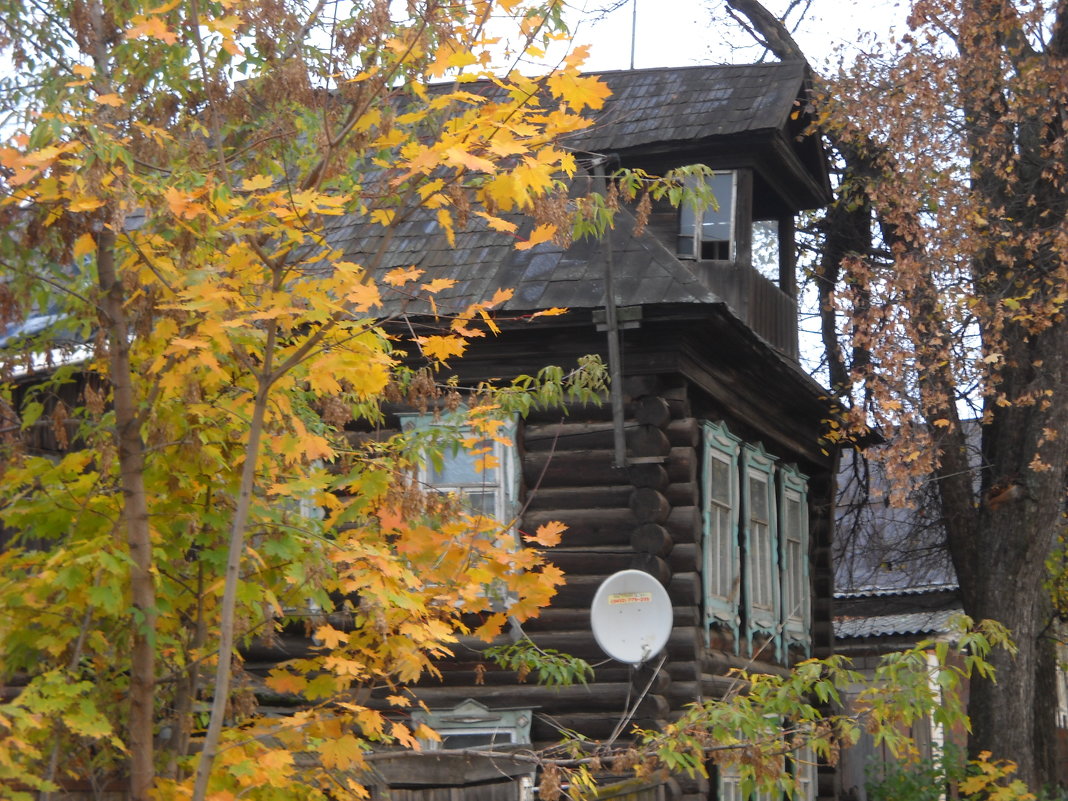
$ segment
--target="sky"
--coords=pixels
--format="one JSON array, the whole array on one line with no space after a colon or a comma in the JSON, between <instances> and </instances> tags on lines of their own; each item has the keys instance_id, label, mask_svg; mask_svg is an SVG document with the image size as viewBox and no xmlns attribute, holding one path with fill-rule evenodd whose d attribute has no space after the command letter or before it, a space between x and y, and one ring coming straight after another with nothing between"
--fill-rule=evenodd
<instances>
[{"instance_id":1,"label":"sky","mask_svg":"<svg viewBox=\"0 0 1068 801\"><path fill-rule=\"evenodd\" d=\"M731 62L751 62L760 58L760 51L752 48L742 51L733 50L720 27L713 22L710 7L723 5L712 0L631 0L599 22L592 22L576 13L579 22L574 27L576 44L590 44L592 49L585 68L596 71L630 68L632 28L638 32L634 40L634 68L645 68ZM814 67L820 68L832 57L837 47L845 47L847 52L863 46L868 37L875 36L885 41L891 28L903 29L905 13L902 3L892 0L812 0L795 34L796 39ZM575 7L593 11L606 5L610 0L572 0ZM778 0L768 0L768 8L777 14L785 4Z\"/></svg>"}]
</instances>

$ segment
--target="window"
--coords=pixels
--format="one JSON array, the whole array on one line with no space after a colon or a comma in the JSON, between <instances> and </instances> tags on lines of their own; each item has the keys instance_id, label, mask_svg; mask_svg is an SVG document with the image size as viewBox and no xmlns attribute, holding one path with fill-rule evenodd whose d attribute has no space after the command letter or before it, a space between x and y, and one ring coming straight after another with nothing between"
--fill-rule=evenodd
<instances>
[{"instance_id":1,"label":"window","mask_svg":"<svg viewBox=\"0 0 1068 801\"><path fill-rule=\"evenodd\" d=\"M797 785L797 794L793 797L797 801L812 801L816 798L817 786L817 764L816 755L811 745L806 744L798 749L792 757L792 767Z\"/></svg>"},{"instance_id":2,"label":"window","mask_svg":"<svg viewBox=\"0 0 1068 801\"><path fill-rule=\"evenodd\" d=\"M729 432L723 423L705 423L702 484L704 618L710 644L714 642L713 629L732 633L735 652L739 650L740 641L747 638L753 651L764 650L763 659L785 658L791 651L811 655L811 595L808 568L809 550L807 478L791 465L778 465L778 459L758 444L745 443Z\"/></svg>"},{"instance_id":3,"label":"window","mask_svg":"<svg viewBox=\"0 0 1068 801\"><path fill-rule=\"evenodd\" d=\"M680 226L677 244L677 252L680 257L704 260L731 260L735 259L734 232L737 185L736 172L714 172L703 178L704 186L711 190L716 203L703 209L695 209L693 203L685 202L680 206L679 217ZM695 183L702 178L686 179Z\"/></svg>"},{"instance_id":4,"label":"window","mask_svg":"<svg viewBox=\"0 0 1068 801\"><path fill-rule=\"evenodd\" d=\"M743 793L741 774L738 766L734 765L718 767L718 801L779 801L781 794L776 794L769 790L759 790L753 789L748 793Z\"/></svg>"},{"instance_id":5,"label":"window","mask_svg":"<svg viewBox=\"0 0 1068 801\"><path fill-rule=\"evenodd\" d=\"M768 455L760 445L745 445L742 451L743 499L743 533L746 586L744 611L751 643L755 635L761 634L771 639L777 639L779 618L779 583L776 510L774 487L774 471L775 457Z\"/></svg>"},{"instance_id":6,"label":"window","mask_svg":"<svg viewBox=\"0 0 1068 801\"><path fill-rule=\"evenodd\" d=\"M516 425L511 421L504 422L497 432L500 439L486 439L474 442L470 429L458 424L447 416L436 418L430 414L406 414L401 416L404 430L429 430L440 425L442 437L453 434L466 438L465 442L457 444L446 443L439 454L433 454L419 472L419 480L444 493L449 493L460 497L471 514L494 518L503 523L511 522L514 512L514 505L518 492L519 470L514 446L506 445L501 439L513 441Z\"/></svg>"},{"instance_id":7,"label":"window","mask_svg":"<svg viewBox=\"0 0 1068 801\"><path fill-rule=\"evenodd\" d=\"M780 488L779 507L781 519L781 535L780 544L781 566L783 638L787 647L798 645L808 657L811 650L809 627L811 618L808 564L808 534L807 483L805 477L792 467L783 467L780 471Z\"/></svg>"},{"instance_id":8,"label":"window","mask_svg":"<svg viewBox=\"0 0 1068 801\"><path fill-rule=\"evenodd\" d=\"M440 741L423 741L427 750L478 748L498 748L502 746L530 744L532 709L513 707L509 708L491 709L472 699L467 699L451 709L443 710L412 710L412 722L417 725L422 724L435 731L441 737Z\"/></svg>"},{"instance_id":9,"label":"window","mask_svg":"<svg viewBox=\"0 0 1068 801\"><path fill-rule=\"evenodd\" d=\"M418 470L418 479L426 485L460 500L468 515L495 521L501 525L480 526L482 543L492 539L495 546L507 549L518 549L520 544L515 526L516 501L518 497L520 472L514 444L515 420L490 420L480 423L477 435L467 423L463 412L437 416L430 414L401 414L402 426L406 432L419 432L428 439L427 461ZM494 581L482 586L482 595L489 600L492 611L504 612L516 599L507 591L503 581Z\"/></svg>"},{"instance_id":10,"label":"window","mask_svg":"<svg viewBox=\"0 0 1068 801\"><path fill-rule=\"evenodd\" d=\"M787 768L793 775L797 791L792 797L793 801L815 801L817 786L817 768L815 752L810 745L806 744L787 754L785 764L780 762L779 769ZM775 790L763 789L759 790L753 789L747 795L743 792L741 772L738 765L720 765L717 770L718 776L717 794L719 801L787 801L788 796Z\"/></svg>"},{"instance_id":11,"label":"window","mask_svg":"<svg viewBox=\"0 0 1068 801\"><path fill-rule=\"evenodd\" d=\"M741 577L738 535L739 490L738 485L738 457L740 441L719 424L707 424L705 430L704 474L703 569L706 626L716 622L732 630L737 644L739 624L739 609Z\"/></svg>"}]
</instances>

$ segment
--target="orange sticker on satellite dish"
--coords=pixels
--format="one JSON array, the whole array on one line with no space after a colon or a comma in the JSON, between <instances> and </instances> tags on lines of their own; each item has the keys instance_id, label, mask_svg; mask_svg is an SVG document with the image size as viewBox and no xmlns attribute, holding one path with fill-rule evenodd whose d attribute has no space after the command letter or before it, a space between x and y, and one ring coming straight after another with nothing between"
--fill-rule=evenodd
<instances>
[{"instance_id":1,"label":"orange sticker on satellite dish","mask_svg":"<svg viewBox=\"0 0 1068 801\"><path fill-rule=\"evenodd\" d=\"M652 593L641 592L643 593L617 593L608 595L608 601L609 605L631 604L640 603L651 603L653 599Z\"/></svg>"}]
</instances>

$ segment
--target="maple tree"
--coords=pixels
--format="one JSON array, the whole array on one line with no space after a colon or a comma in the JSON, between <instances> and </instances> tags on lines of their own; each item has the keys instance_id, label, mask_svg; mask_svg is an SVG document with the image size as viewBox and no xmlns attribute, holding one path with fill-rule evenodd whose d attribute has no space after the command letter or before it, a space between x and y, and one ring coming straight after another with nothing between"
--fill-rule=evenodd
<instances>
[{"instance_id":1,"label":"maple tree","mask_svg":"<svg viewBox=\"0 0 1068 801\"><path fill-rule=\"evenodd\" d=\"M6 143L0 151L4 321L23 334L5 342L2 504L12 544L1 557L2 675L25 683L17 699L0 710L3 792L52 791L64 777L108 781L128 770L130 795L271 795L360 794L358 782L329 772L362 766L365 740L414 743L412 732L364 706L361 687L415 679L465 628L460 611L486 613L480 633L489 637L506 619L480 587L498 585L520 621L546 602L561 577L532 550L514 548L495 521L473 517L413 483L413 469L448 443L411 437L355 449L343 433L352 420L377 421L384 398L458 406L438 385L433 370L464 351L466 338L498 330L488 312L509 293L478 303L433 333L403 342L387 330L390 299L431 298L452 283L405 267L375 277L397 223L426 212L450 242L475 205L481 226L517 231L499 212L526 212L576 166L556 139L589 123L580 114L607 94L600 81L580 75L581 50L537 80L493 63L496 55L535 59L561 34L560 4L514 0L354 4L174 0L160 4L72 0L42 6L18 0L0 6L0 48L15 68L3 81ZM235 654L240 643L302 613L329 655L315 660L316 679L282 669L269 681L277 692L300 692L311 706L281 724L257 716ZM588 368L561 380L534 380L472 394L452 437L494 438L524 394L548 403L598 391L599 372ZM353 217L380 225L382 238L365 252L344 252L332 244L332 223ZM47 421L59 442L53 453L36 453L24 437ZM343 627L327 615L337 595L357 600ZM551 238L557 227L544 221L519 248ZM299 751L319 752L314 770L294 763ZM196 759L188 755L195 728L207 723ZM493 90L469 91L468 81L489 78Z\"/></svg>"},{"instance_id":2,"label":"maple tree","mask_svg":"<svg viewBox=\"0 0 1068 801\"><path fill-rule=\"evenodd\" d=\"M845 165L836 202L822 225L826 238L816 277L832 382L849 404L848 415L854 432L872 425L889 438L879 457L892 478L898 503L925 484L932 490L967 614L1005 622L1019 646L1019 654L994 656L999 682L977 681L972 689L970 750L1016 759L1023 778L1034 787L1053 781L1055 735L1051 695L1056 620L1047 583L1047 565L1064 530L1065 471L1068 460L1068 398L1064 393L1068 340L1063 306L1068 294L1068 184L1065 177L1064 74L1068 52L1068 7L1059 2L1016 3L1005 0L917 0L911 4L908 35L868 52L826 79L817 102L821 121ZM801 51L765 8L751 0L729 0L781 57L801 57Z\"/></svg>"}]
</instances>

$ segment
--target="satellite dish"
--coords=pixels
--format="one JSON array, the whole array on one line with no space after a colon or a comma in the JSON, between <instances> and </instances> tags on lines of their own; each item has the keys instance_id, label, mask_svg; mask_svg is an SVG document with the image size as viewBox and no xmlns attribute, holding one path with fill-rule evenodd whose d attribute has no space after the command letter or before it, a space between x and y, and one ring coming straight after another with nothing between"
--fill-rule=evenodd
<instances>
[{"instance_id":1,"label":"satellite dish","mask_svg":"<svg viewBox=\"0 0 1068 801\"><path fill-rule=\"evenodd\" d=\"M673 615L671 602L666 591L659 581L651 575L640 570L628 569L616 573L604 580L597 591L591 606L591 624L595 640L604 652L616 660L638 666L656 655L666 644L672 627Z\"/></svg>"}]
</instances>

